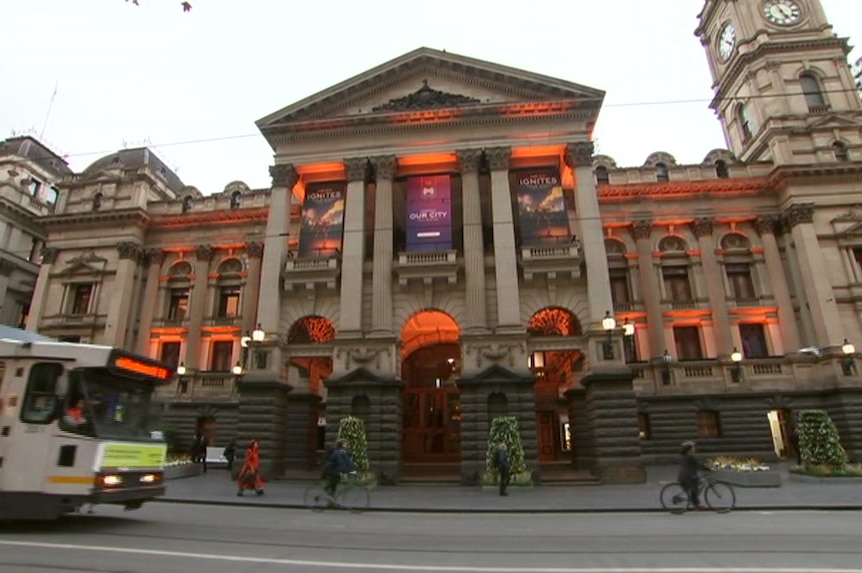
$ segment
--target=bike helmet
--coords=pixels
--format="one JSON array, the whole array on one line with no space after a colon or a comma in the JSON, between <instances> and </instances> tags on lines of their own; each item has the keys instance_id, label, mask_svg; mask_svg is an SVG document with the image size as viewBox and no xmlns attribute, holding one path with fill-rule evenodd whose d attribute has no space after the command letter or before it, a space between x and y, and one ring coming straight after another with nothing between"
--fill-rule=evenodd
<instances>
[{"instance_id":1,"label":"bike helmet","mask_svg":"<svg viewBox=\"0 0 862 573\"><path fill-rule=\"evenodd\" d=\"M681 443L681 447L685 448L690 447L692 447L696 445L696 442L694 441L685 441Z\"/></svg>"}]
</instances>

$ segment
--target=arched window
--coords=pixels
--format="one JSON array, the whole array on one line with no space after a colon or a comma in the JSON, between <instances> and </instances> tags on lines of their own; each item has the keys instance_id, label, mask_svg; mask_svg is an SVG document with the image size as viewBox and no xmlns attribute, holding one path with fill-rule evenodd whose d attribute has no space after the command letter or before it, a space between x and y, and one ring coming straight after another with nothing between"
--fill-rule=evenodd
<instances>
[{"instance_id":1,"label":"arched window","mask_svg":"<svg viewBox=\"0 0 862 573\"><path fill-rule=\"evenodd\" d=\"M724 160L717 160L715 163L715 170L717 178L729 178L729 172L727 164Z\"/></svg>"},{"instance_id":2,"label":"arched window","mask_svg":"<svg viewBox=\"0 0 862 573\"><path fill-rule=\"evenodd\" d=\"M596 184L600 185L605 184L609 184L609 176L608 169L604 166L597 166L595 172Z\"/></svg>"},{"instance_id":3,"label":"arched window","mask_svg":"<svg viewBox=\"0 0 862 573\"><path fill-rule=\"evenodd\" d=\"M748 111L746 106L742 104L739 104L736 109L736 118L739 123L743 141L748 141L752 136L752 127Z\"/></svg>"},{"instance_id":4,"label":"arched window","mask_svg":"<svg viewBox=\"0 0 862 573\"><path fill-rule=\"evenodd\" d=\"M657 163L655 167L656 171L656 180L660 182L665 182L669 181L668 169L666 165L662 163Z\"/></svg>"},{"instance_id":5,"label":"arched window","mask_svg":"<svg viewBox=\"0 0 862 573\"><path fill-rule=\"evenodd\" d=\"M192 198L189 194L189 196L184 197L182 203L182 213L186 213L190 212L192 205Z\"/></svg>"},{"instance_id":6,"label":"arched window","mask_svg":"<svg viewBox=\"0 0 862 573\"><path fill-rule=\"evenodd\" d=\"M242 202L242 195L240 191L235 191L231 194L230 201L230 209L236 209L240 207Z\"/></svg>"},{"instance_id":7,"label":"arched window","mask_svg":"<svg viewBox=\"0 0 862 573\"><path fill-rule=\"evenodd\" d=\"M807 104L810 110L814 110L821 109L827 105L818 79L812 73L804 73L799 76L799 82Z\"/></svg>"},{"instance_id":8,"label":"arched window","mask_svg":"<svg viewBox=\"0 0 862 573\"><path fill-rule=\"evenodd\" d=\"M844 143L839 141L835 141L832 146L835 157L837 161L841 162L845 162L849 161L849 155L847 147Z\"/></svg>"},{"instance_id":9,"label":"arched window","mask_svg":"<svg viewBox=\"0 0 862 573\"><path fill-rule=\"evenodd\" d=\"M96 193L92 200L92 210L97 211L101 209L102 205L103 197L102 193Z\"/></svg>"}]
</instances>

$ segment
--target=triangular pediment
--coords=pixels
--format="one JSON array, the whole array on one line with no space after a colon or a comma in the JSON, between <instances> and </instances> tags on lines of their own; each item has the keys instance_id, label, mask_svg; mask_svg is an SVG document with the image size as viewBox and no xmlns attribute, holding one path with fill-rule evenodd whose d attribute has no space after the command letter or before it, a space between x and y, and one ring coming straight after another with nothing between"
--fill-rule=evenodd
<instances>
[{"instance_id":1,"label":"triangular pediment","mask_svg":"<svg viewBox=\"0 0 862 573\"><path fill-rule=\"evenodd\" d=\"M862 128L862 122L852 117L849 117L842 114L832 113L819 117L815 120L809 123L809 129L818 129L836 127L842 128L853 127Z\"/></svg>"},{"instance_id":2,"label":"triangular pediment","mask_svg":"<svg viewBox=\"0 0 862 573\"><path fill-rule=\"evenodd\" d=\"M604 96L603 91L555 78L429 48L419 48L275 112L257 122L258 127L265 132L277 127L295 123L331 120L341 118L359 118L411 111L450 109L471 109L517 103L566 101L579 100L592 103L598 109Z\"/></svg>"},{"instance_id":3,"label":"triangular pediment","mask_svg":"<svg viewBox=\"0 0 862 573\"><path fill-rule=\"evenodd\" d=\"M108 260L97 255L93 251L89 251L66 261L65 266L59 273L64 275L85 274L94 274L102 272L102 265Z\"/></svg>"},{"instance_id":4,"label":"triangular pediment","mask_svg":"<svg viewBox=\"0 0 862 573\"><path fill-rule=\"evenodd\" d=\"M460 384L485 384L494 383L499 384L516 383L514 384L527 383L532 384L536 378L528 371L517 372L498 364L493 364L475 375L462 377L458 382Z\"/></svg>"},{"instance_id":5,"label":"triangular pediment","mask_svg":"<svg viewBox=\"0 0 862 573\"><path fill-rule=\"evenodd\" d=\"M377 386L396 383L400 383L393 376L384 376L369 369L364 367L360 367L352 370L340 376L329 378L325 383L327 387L350 386Z\"/></svg>"}]
</instances>

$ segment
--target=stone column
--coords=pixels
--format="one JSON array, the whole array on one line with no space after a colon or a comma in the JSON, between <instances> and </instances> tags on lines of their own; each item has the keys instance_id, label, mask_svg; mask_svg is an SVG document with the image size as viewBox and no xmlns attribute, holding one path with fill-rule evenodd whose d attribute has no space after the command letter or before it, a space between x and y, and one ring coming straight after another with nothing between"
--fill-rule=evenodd
<instances>
[{"instance_id":1,"label":"stone column","mask_svg":"<svg viewBox=\"0 0 862 573\"><path fill-rule=\"evenodd\" d=\"M783 215L786 225L790 228L795 247L795 253L800 271L806 300L811 315L818 347L841 347L844 337L844 332L833 289L813 222L814 209L812 204L794 204Z\"/></svg>"},{"instance_id":2,"label":"stone column","mask_svg":"<svg viewBox=\"0 0 862 573\"><path fill-rule=\"evenodd\" d=\"M148 355L150 351L150 334L158 297L160 271L164 258L164 253L159 249L147 249L144 253L148 264L145 289L142 304L137 344L137 352L144 355Z\"/></svg>"},{"instance_id":3,"label":"stone column","mask_svg":"<svg viewBox=\"0 0 862 573\"><path fill-rule=\"evenodd\" d=\"M630 231L636 242L640 280L642 287L642 294L646 309L648 333L650 348L649 355L653 358L661 356L666 348L663 318L661 306L660 288L653 261L653 250L651 240L652 223L642 220L632 224Z\"/></svg>"},{"instance_id":4,"label":"stone column","mask_svg":"<svg viewBox=\"0 0 862 573\"><path fill-rule=\"evenodd\" d=\"M362 331L363 271L365 238L364 233L365 201L365 183L368 160L364 158L344 159L348 181L345 211L341 264L340 319L338 331L340 335L360 335Z\"/></svg>"},{"instance_id":5,"label":"stone column","mask_svg":"<svg viewBox=\"0 0 862 573\"><path fill-rule=\"evenodd\" d=\"M716 246L713 234L713 220L708 218L702 218L694 221L690 226L698 241L710 305L712 312L713 321L716 338L717 353L719 357L730 355L734 346L731 332L725 291L721 268L718 263L715 252Z\"/></svg>"},{"instance_id":6,"label":"stone column","mask_svg":"<svg viewBox=\"0 0 862 573\"><path fill-rule=\"evenodd\" d=\"M288 233L290 226L291 192L300 178L293 165L274 165L269 168L272 179L272 189L265 237L258 295L257 318L265 332L272 333L279 332L281 313L282 282L281 278L288 248Z\"/></svg>"},{"instance_id":7,"label":"stone column","mask_svg":"<svg viewBox=\"0 0 862 573\"><path fill-rule=\"evenodd\" d=\"M519 278L514 231L514 222L509 181L509 158L512 151L507 147L486 149L485 154L491 170L491 188L496 287L497 314L498 322L497 329L515 329L519 330L523 328L520 313Z\"/></svg>"},{"instance_id":8,"label":"stone column","mask_svg":"<svg viewBox=\"0 0 862 573\"><path fill-rule=\"evenodd\" d=\"M576 187L575 194L576 214L580 224L580 236L586 265L587 289L590 314L590 329L601 329L601 322L607 311L613 312L613 307L602 221L598 201L592 167L593 142L588 141L570 143L566 150L566 162L575 171Z\"/></svg>"},{"instance_id":9,"label":"stone column","mask_svg":"<svg viewBox=\"0 0 862 573\"><path fill-rule=\"evenodd\" d=\"M462 200L463 216L462 223L466 292L466 318L465 329L467 333L487 331L487 316L485 294L485 271L481 205L478 170L482 154L480 150L457 151L462 177Z\"/></svg>"},{"instance_id":10,"label":"stone column","mask_svg":"<svg viewBox=\"0 0 862 573\"><path fill-rule=\"evenodd\" d=\"M208 245L198 245L195 252L197 261L194 269L195 273L191 296L188 337L185 358L186 366L197 371L207 369L200 364L201 330L206 309L208 278L210 263L214 255L214 249Z\"/></svg>"},{"instance_id":11,"label":"stone column","mask_svg":"<svg viewBox=\"0 0 862 573\"><path fill-rule=\"evenodd\" d=\"M7 293L9 281L12 274L17 267L14 263L5 259L0 259L0 305L5 306L7 303ZM3 308L4 313L9 321L11 321L15 319L14 313L15 309L7 308Z\"/></svg>"},{"instance_id":12,"label":"stone column","mask_svg":"<svg viewBox=\"0 0 862 573\"><path fill-rule=\"evenodd\" d=\"M50 274L59 254L59 249L50 247L42 247L40 254L41 263L39 273L33 295L31 301L30 311L26 328L29 331L38 332L39 323L45 312L45 305L47 298L50 278Z\"/></svg>"},{"instance_id":13,"label":"stone column","mask_svg":"<svg viewBox=\"0 0 862 573\"><path fill-rule=\"evenodd\" d=\"M797 328L795 314L789 289L787 284L788 278L785 273L775 235L775 229L777 217L759 217L754 223L755 229L762 241L764 250L764 257L770 284L772 288L778 310L779 326L784 348L789 351L794 351L801 347Z\"/></svg>"},{"instance_id":14,"label":"stone column","mask_svg":"<svg viewBox=\"0 0 862 573\"><path fill-rule=\"evenodd\" d=\"M263 253L263 244L255 242L248 242L245 247L248 261L247 276L243 294L242 319L243 331L251 333L255 328L258 322L256 312L259 302L259 295L261 275L261 261Z\"/></svg>"},{"instance_id":15,"label":"stone column","mask_svg":"<svg viewBox=\"0 0 862 573\"><path fill-rule=\"evenodd\" d=\"M131 295L133 291L139 251L139 245L131 242L122 242L117 245L119 258L113 284L114 294L110 298L104 336L104 342L108 345L122 348L126 346L126 334L130 313L129 306L135 303ZM128 293L125 295L118 295L118 293ZM100 293L100 296L108 294Z\"/></svg>"},{"instance_id":16,"label":"stone column","mask_svg":"<svg viewBox=\"0 0 862 573\"><path fill-rule=\"evenodd\" d=\"M373 288L372 303L372 335L385 336L392 336L392 280L393 258L393 201L392 179L398 163L393 155L370 159L376 175L376 187L374 217Z\"/></svg>"}]
</instances>

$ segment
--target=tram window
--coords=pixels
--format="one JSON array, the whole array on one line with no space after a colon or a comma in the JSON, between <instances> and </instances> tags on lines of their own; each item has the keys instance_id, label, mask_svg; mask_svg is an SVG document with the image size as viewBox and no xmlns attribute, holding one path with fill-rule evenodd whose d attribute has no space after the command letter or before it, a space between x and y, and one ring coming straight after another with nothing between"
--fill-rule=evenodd
<instances>
[{"instance_id":1,"label":"tram window","mask_svg":"<svg viewBox=\"0 0 862 573\"><path fill-rule=\"evenodd\" d=\"M23 407L21 411L21 421L28 423L37 423L46 424L51 422L55 416L58 378L63 374L63 365L56 363L37 363L31 367Z\"/></svg>"}]
</instances>

